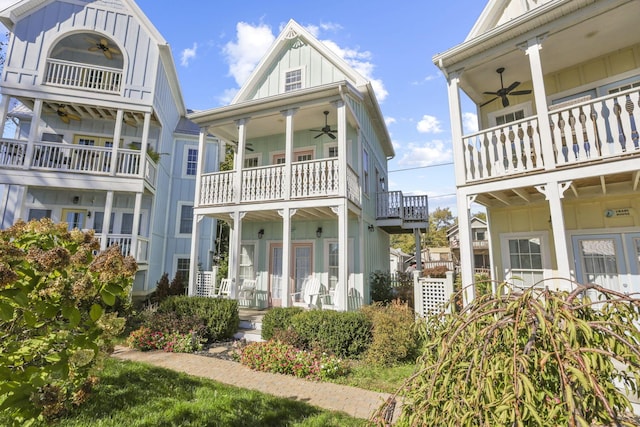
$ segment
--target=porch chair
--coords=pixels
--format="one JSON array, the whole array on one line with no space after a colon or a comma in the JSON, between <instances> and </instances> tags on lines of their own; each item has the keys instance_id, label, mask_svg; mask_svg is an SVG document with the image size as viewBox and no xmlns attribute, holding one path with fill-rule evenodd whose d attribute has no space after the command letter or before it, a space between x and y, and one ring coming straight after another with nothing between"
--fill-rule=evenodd
<instances>
[{"instance_id":1,"label":"porch chair","mask_svg":"<svg viewBox=\"0 0 640 427\"><path fill-rule=\"evenodd\" d=\"M240 306L249 306L249 307L254 305L254 298L256 287L256 280L244 279L238 291L238 301Z\"/></svg>"},{"instance_id":2,"label":"porch chair","mask_svg":"<svg viewBox=\"0 0 640 427\"><path fill-rule=\"evenodd\" d=\"M291 293L292 305L297 307L310 308L317 305L318 297L321 293L321 284L320 280L313 276L308 276L304 281L301 290L298 292Z\"/></svg>"},{"instance_id":3,"label":"porch chair","mask_svg":"<svg viewBox=\"0 0 640 427\"><path fill-rule=\"evenodd\" d=\"M342 282L338 281L336 284L335 288L319 295L319 299L321 304L321 308L323 309L338 310L342 303L342 297L344 292Z\"/></svg>"},{"instance_id":4,"label":"porch chair","mask_svg":"<svg viewBox=\"0 0 640 427\"><path fill-rule=\"evenodd\" d=\"M225 278L221 279L220 284L215 295L213 295L214 297L219 298L229 298L230 294L230 282L228 278Z\"/></svg>"}]
</instances>

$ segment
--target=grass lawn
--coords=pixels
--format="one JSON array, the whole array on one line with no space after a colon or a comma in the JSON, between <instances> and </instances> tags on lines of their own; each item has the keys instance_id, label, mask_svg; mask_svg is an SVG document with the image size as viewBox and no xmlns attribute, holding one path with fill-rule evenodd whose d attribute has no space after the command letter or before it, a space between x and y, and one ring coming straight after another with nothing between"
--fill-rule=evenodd
<instances>
[{"instance_id":1,"label":"grass lawn","mask_svg":"<svg viewBox=\"0 0 640 427\"><path fill-rule=\"evenodd\" d=\"M76 411L51 426L89 426L93 427L110 426L199 426L367 426L367 421L350 417L343 413L327 411L299 402L221 384L210 380L202 379L139 363L108 359L100 376L100 381L89 400Z\"/></svg>"},{"instance_id":2,"label":"grass lawn","mask_svg":"<svg viewBox=\"0 0 640 427\"><path fill-rule=\"evenodd\" d=\"M336 383L379 392L392 393L396 392L403 384L416 370L416 363L402 364L391 367L386 367L374 366L358 361L353 361L351 367L351 371L347 376L341 377L331 380L332 382Z\"/></svg>"}]
</instances>

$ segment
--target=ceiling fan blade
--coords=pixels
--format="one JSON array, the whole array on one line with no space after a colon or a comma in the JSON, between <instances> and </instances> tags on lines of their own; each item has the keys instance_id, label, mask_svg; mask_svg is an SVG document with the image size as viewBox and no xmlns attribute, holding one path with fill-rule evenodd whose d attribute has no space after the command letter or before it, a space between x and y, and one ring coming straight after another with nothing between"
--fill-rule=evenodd
<instances>
[{"instance_id":1,"label":"ceiling fan blade","mask_svg":"<svg viewBox=\"0 0 640 427\"><path fill-rule=\"evenodd\" d=\"M313 138L316 139L322 136L324 133L320 133Z\"/></svg>"},{"instance_id":2,"label":"ceiling fan blade","mask_svg":"<svg viewBox=\"0 0 640 427\"><path fill-rule=\"evenodd\" d=\"M96 46L92 46L88 48L89 51L94 52L99 50L101 49Z\"/></svg>"},{"instance_id":3,"label":"ceiling fan blade","mask_svg":"<svg viewBox=\"0 0 640 427\"><path fill-rule=\"evenodd\" d=\"M507 96L505 95L503 96L502 97L502 103L503 107L505 107L509 106L509 101Z\"/></svg>"},{"instance_id":4,"label":"ceiling fan blade","mask_svg":"<svg viewBox=\"0 0 640 427\"><path fill-rule=\"evenodd\" d=\"M321 129L309 129L309 131L314 132L323 132L323 130Z\"/></svg>"},{"instance_id":5,"label":"ceiling fan blade","mask_svg":"<svg viewBox=\"0 0 640 427\"><path fill-rule=\"evenodd\" d=\"M117 49L110 47L107 49L111 54L115 55L119 55L120 53L121 52Z\"/></svg>"},{"instance_id":6,"label":"ceiling fan blade","mask_svg":"<svg viewBox=\"0 0 640 427\"><path fill-rule=\"evenodd\" d=\"M483 92L483 94L498 96L500 94L497 92Z\"/></svg>"},{"instance_id":7,"label":"ceiling fan blade","mask_svg":"<svg viewBox=\"0 0 640 427\"><path fill-rule=\"evenodd\" d=\"M69 124L70 120L68 116L64 115L60 116L59 116L62 121L66 124Z\"/></svg>"},{"instance_id":8,"label":"ceiling fan blade","mask_svg":"<svg viewBox=\"0 0 640 427\"><path fill-rule=\"evenodd\" d=\"M506 92L508 93L510 92L518 86L520 85L520 82L516 81L510 85L510 86L506 88Z\"/></svg>"},{"instance_id":9,"label":"ceiling fan blade","mask_svg":"<svg viewBox=\"0 0 640 427\"><path fill-rule=\"evenodd\" d=\"M481 104L480 103L480 107L482 107L496 100L497 99L499 98L497 97L496 97L492 98L492 99Z\"/></svg>"},{"instance_id":10,"label":"ceiling fan blade","mask_svg":"<svg viewBox=\"0 0 640 427\"><path fill-rule=\"evenodd\" d=\"M337 139L336 138L336 136L334 134L330 133L328 133L328 136L333 140Z\"/></svg>"},{"instance_id":11,"label":"ceiling fan blade","mask_svg":"<svg viewBox=\"0 0 640 427\"><path fill-rule=\"evenodd\" d=\"M531 90L520 90L522 91L516 91L508 93L511 95L524 95L529 94L533 91Z\"/></svg>"},{"instance_id":12,"label":"ceiling fan blade","mask_svg":"<svg viewBox=\"0 0 640 427\"><path fill-rule=\"evenodd\" d=\"M80 118L80 117L76 115L71 113L67 113L66 116L68 118L74 120L78 120L79 122Z\"/></svg>"},{"instance_id":13,"label":"ceiling fan blade","mask_svg":"<svg viewBox=\"0 0 640 427\"><path fill-rule=\"evenodd\" d=\"M105 50L103 50L104 55L107 59L111 60L112 59L112 55L110 51L107 49Z\"/></svg>"}]
</instances>

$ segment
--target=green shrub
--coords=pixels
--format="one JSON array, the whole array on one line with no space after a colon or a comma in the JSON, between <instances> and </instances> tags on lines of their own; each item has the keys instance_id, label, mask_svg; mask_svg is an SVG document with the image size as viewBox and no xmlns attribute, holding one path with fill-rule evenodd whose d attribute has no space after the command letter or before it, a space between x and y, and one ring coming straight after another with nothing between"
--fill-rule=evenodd
<instances>
[{"instance_id":1,"label":"green shrub","mask_svg":"<svg viewBox=\"0 0 640 427\"><path fill-rule=\"evenodd\" d=\"M370 364L382 366L390 366L417 357L417 352L420 346L420 338L416 326L415 312L406 305L395 301L388 305L376 304L362 308L363 313L369 318L373 326L373 337L372 342L365 355L365 361Z\"/></svg>"},{"instance_id":2,"label":"green shrub","mask_svg":"<svg viewBox=\"0 0 640 427\"><path fill-rule=\"evenodd\" d=\"M127 340L127 344L131 347L141 351L158 350L162 350L166 352L189 353L203 349L201 337L195 331L181 332L164 332L143 326L130 334Z\"/></svg>"},{"instance_id":3,"label":"green shrub","mask_svg":"<svg viewBox=\"0 0 640 427\"><path fill-rule=\"evenodd\" d=\"M265 314L262 320L262 326L261 335L262 339L267 340L271 339L273 337L277 330L287 330L291 324L291 318L295 315L303 311L303 309L299 307L274 307Z\"/></svg>"},{"instance_id":4,"label":"green shrub","mask_svg":"<svg viewBox=\"0 0 640 427\"><path fill-rule=\"evenodd\" d=\"M191 317L195 317L203 322L204 328L203 338L208 342L217 341L232 338L234 333L237 331L239 324L238 304L236 300L201 297L173 296L168 298L159 305L158 309L158 313L174 312L179 318Z\"/></svg>"},{"instance_id":5,"label":"green shrub","mask_svg":"<svg viewBox=\"0 0 640 427\"><path fill-rule=\"evenodd\" d=\"M137 266L133 258L123 257L117 245L95 255L99 245L92 232L68 231L66 223L54 224L49 218L25 223L20 221L8 229L0 231L0 409L17 425L28 424L38 418L52 419L60 416L72 406L80 404L87 396L94 381L93 375L101 360L112 348L113 340L124 326L125 321L114 308L120 299L127 299Z\"/></svg>"},{"instance_id":6,"label":"green shrub","mask_svg":"<svg viewBox=\"0 0 640 427\"><path fill-rule=\"evenodd\" d=\"M242 364L254 370L290 375L311 380L321 380L335 378L347 374L347 364L339 358L319 352L311 352L298 349L291 345L275 340L271 341L250 343L242 348L239 360Z\"/></svg>"},{"instance_id":7,"label":"green shrub","mask_svg":"<svg viewBox=\"0 0 640 427\"><path fill-rule=\"evenodd\" d=\"M371 302L379 302L388 303L394 298L394 292L391 283L391 278L389 272L375 271L370 274L369 280L370 284Z\"/></svg>"},{"instance_id":8,"label":"green shrub","mask_svg":"<svg viewBox=\"0 0 640 427\"><path fill-rule=\"evenodd\" d=\"M424 334L426 339L417 374L404 387L404 409L398 425L567 426L589 426L638 425L627 417L632 408L621 387L637 397L640 393L640 359L639 342L640 300L596 285L576 285L570 293L531 288L523 292L513 292L502 295L483 295L475 299L460 313L431 318L425 325ZM593 301L584 296L587 292L595 297Z\"/></svg>"},{"instance_id":9,"label":"green shrub","mask_svg":"<svg viewBox=\"0 0 640 427\"><path fill-rule=\"evenodd\" d=\"M394 289L394 293L395 299L397 299L404 303L408 304L409 308L414 308L414 278L412 272L402 272L398 271L396 274L396 286Z\"/></svg>"},{"instance_id":10,"label":"green shrub","mask_svg":"<svg viewBox=\"0 0 640 427\"><path fill-rule=\"evenodd\" d=\"M356 357L366 351L372 340L372 324L361 311L349 312L341 312L329 310L310 310L299 313L291 318L292 327L300 336L305 349L315 349L328 352L341 357Z\"/></svg>"}]
</instances>

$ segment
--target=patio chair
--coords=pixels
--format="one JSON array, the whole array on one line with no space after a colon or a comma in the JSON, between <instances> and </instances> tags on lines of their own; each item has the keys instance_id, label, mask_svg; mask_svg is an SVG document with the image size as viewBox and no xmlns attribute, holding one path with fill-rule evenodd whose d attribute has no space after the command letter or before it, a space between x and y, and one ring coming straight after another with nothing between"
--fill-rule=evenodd
<instances>
[{"instance_id":1,"label":"patio chair","mask_svg":"<svg viewBox=\"0 0 640 427\"><path fill-rule=\"evenodd\" d=\"M301 290L298 292L291 293L292 305L297 307L310 308L317 304L317 299L321 292L321 281L313 276L309 276L303 282Z\"/></svg>"},{"instance_id":2,"label":"patio chair","mask_svg":"<svg viewBox=\"0 0 640 427\"><path fill-rule=\"evenodd\" d=\"M238 291L238 301L241 306L254 306L254 297L256 289L256 280L244 279Z\"/></svg>"},{"instance_id":3,"label":"patio chair","mask_svg":"<svg viewBox=\"0 0 640 427\"><path fill-rule=\"evenodd\" d=\"M220 284L214 296L214 297L221 298L229 298L230 294L230 282L228 278L225 278L221 279Z\"/></svg>"},{"instance_id":4,"label":"patio chair","mask_svg":"<svg viewBox=\"0 0 640 427\"><path fill-rule=\"evenodd\" d=\"M335 288L319 295L319 299L321 304L321 308L323 309L338 310L342 304L343 290L342 282L338 281L336 284Z\"/></svg>"}]
</instances>

